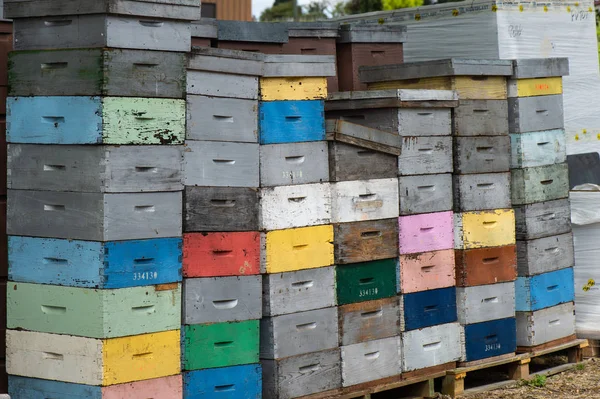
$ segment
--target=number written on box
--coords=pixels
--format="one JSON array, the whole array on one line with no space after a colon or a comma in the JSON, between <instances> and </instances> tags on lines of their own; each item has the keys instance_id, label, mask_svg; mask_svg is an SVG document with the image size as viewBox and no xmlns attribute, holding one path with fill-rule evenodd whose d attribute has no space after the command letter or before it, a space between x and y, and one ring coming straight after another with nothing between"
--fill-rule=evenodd
<instances>
[{"instance_id":1,"label":"number written on box","mask_svg":"<svg viewBox=\"0 0 600 399\"><path fill-rule=\"evenodd\" d=\"M363 297L377 295L378 293L378 288L372 288L368 289L361 289L359 292L359 297Z\"/></svg>"},{"instance_id":2,"label":"number written on box","mask_svg":"<svg viewBox=\"0 0 600 399\"><path fill-rule=\"evenodd\" d=\"M501 345L500 343L496 343L494 344L486 344L485 347L485 351L494 351L499 350L501 349Z\"/></svg>"},{"instance_id":3,"label":"number written on box","mask_svg":"<svg viewBox=\"0 0 600 399\"><path fill-rule=\"evenodd\" d=\"M133 279L134 281L143 280L155 280L159 277L157 272L134 272L133 275Z\"/></svg>"}]
</instances>

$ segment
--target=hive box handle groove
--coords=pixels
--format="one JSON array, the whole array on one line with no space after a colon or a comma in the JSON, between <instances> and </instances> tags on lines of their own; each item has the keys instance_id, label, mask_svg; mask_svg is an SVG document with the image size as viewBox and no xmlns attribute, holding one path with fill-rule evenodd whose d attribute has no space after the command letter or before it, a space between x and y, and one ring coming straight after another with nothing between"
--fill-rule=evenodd
<instances>
[{"instance_id":1,"label":"hive box handle groove","mask_svg":"<svg viewBox=\"0 0 600 399\"><path fill-rule=\"evenodd\" d=\"M320 368L320 364L316 363L318 364L315 364L299 367L299 372L303 374L305 373L318 371Z\"/></svg>"},{"instance_id":2,"label":"hive box handle groove","mask_svg":"<svg viewBox=\"0 0 600 399\"><path fill-rule=\"evenodd\" d=\"M361 238L365 239L374 238L382 236L382 235L381 231L368 231L364 232L361 232Z\"/></svg>"},{"instance_id":3,"label":"hive box handle groove","mask_svg":"<svg viewBox=\"0 0 600 399\"><path fill-rule=\"evenodd\" d=\"M476 185L478 186L476 187L483 189L492 189L494 187L494 183L481 183Z\"/></svg>"},{"instance_id":4,"label":"hive box handle groove","mask_svg":"<svg viewBox=\"0 0 600 399\"><path fill-rule=\"evenodd\" d=\"M66 170L66 166L64 165L44 165L43 170L46 171L62 171Z\"/></svg>"},{"instance_id":5,"label":"hive box handle groove","mask_svg":"<svg viewBox=\"0 0 600 399\"><path fill-rule=\"evenodd\" d=\"M66 259L56 258L50 257L46 257L42 259L44 264L49 264L64 265L68 264L68 260Z\"/></svg>"},{"instance_id":6,"label":"hive box handle groove","mask_svg":"<svg viewBox=\"0 0 600 399\"><path fill-rule=\"evenodd\" d=\"M553 320L549 321L549 325L553 326L561 324L560 323L560 319L555 319L557 320Z\"/></svg>"},{"instance_id":7,"label":"hive box handle groove","mask_svg":"<svg viewBox=\"0 0 600 399\"><path fill-rule=\"evenodd\" d=\"M547 185L552 184L553 180L551 179L547 179L549 180L542 180L540 183L543 185Z\"/></svg>"},{"instance_id":8,"label":"hive box handle groove","mask_svg":"<svg viewBox=\"0 0 600 399\"><path fill-rule=\"evenodd\" d=\"M547 286L547 291L553 291L557 289L558 289L558 285L553 285L548 287Z\"/></svg>"},{"instance_id":9,"label":"hive box handle groove","mask_svg":"<svg viewBox=\"0 0 600 399\"><path fill-rule=\"evenodd\" d=\"M227 385L215 386L215 392L236 391L235 390L235 386L234 384L231 384Z\"/></svg>"},{"instance_id":10,"label":"hive box handle groove","mask_svg":"<svg viewBox=\"0 0 600 399\"><path fill-rule=\"evenodd\" d=\"M561 249L557 247L551 247L553 248L549 248L545 249L545 252L556 254L558 254L562 251L559 250Z\"/></svg>"},{"instance_id":11,"label":"hive box handle groove","mask_svg":"<svg viewBox=\"0 0 600 399\"><path fill-rule=\"evenodd\" d=\"M498 339L497 335L492 335L484 337L484 342L487 344L495 343L499 340Z\"/></svg>"},{"instance_id":12,"label":"hive box handle groove","mask_svg":"<svg viewBox=\"0 0 600 399\"><path fill-rule=\"evenodd\" d=\"M133 307L131 308L133 312L140 313L145 313L150 314L155 312L155 307L154 305L150 305L148 306L143 306Z\"/></svg>"},{"instance_id":13,"label":"hive box handle groove","mask_svg":"<svg viewBox=\"0 0 600 399\"><path fill-rule=\"evenodd\" d=\"M431 116L434 114L431 112L418 112L418 115L421 116Z\"/></svg>"},{"instance_id":14,"label":"hive box handle groove","mask_svg":"<svg viewBox=\"0 0 600 399\"><path fill-rule=\"evenodd\" d=\"M437 305L429 305L431 306L426 306L424 307L424 311L427 312L437 311Z\"/></svg>"},{"instance_id":15,"label":"hive box handle groove","mask_svg":"<svg viewBox=\"0 0 600 399\"><path fill-rule=\"evenodd\" d=\"M154 262L154 258L137 258L139 259L134 259L134 267L137 266L145 266L153 263Z\"/></svg>"},{"instance_id":16,"label":"hive box handle groove","mask_svg":"<svg viewBox=\"0 0 600 399\"><path fill-rule=\"evenodd\" d=\"M556 218L556 214L554 213L548 213L540 216L540 218L542 221L546 221L555 219Z\"/></svg>"},{"instance_id":17,"label":"hive box handle groove","mask_svg":"<svg viewBox=\"0 0 600 399\"><path fill-rule=\"evenodd\" d=\"M143 358L152 357L153 353L154 352L144 352L146 353L133 354L132 357L135 358Z\"/></svg>"},{"instance_id":18,"label":"hive box handle groove","mask_svg":"<svg viewBox=\"0 0 600 399\"><path fill-rule=\"evenodd\" d=\"M310 280L306 281L304 281L296 282L292 283L292 287L297 288L309 288L313 286L314 285L314 281Z\"/></svg>"},{"instance_id":19,"label":"hive box handle groove","mask_svg":"<svg viewBox=\"0 0 600 399\"><path fill-rule=\"evenodd\" d=\"M146 27L151 27L155 28L158 27L162 27L164 24L164 22L151 20L139 20L139 24Z\"/></svg>"},{"instance_id":20,"label":"hive box handle groove","mask_svg":"<svg viewBox=\"0 0 600 399\"><path fill-rule=\"evenodd\" d=\"M421 148L423 149L419 149L418 152L421 152L427 154L431 154L433 153L433 149L429 148Z\"/></svg>"},{"instance_id":21,"label":"hive box handle groove","mask_svg":"<svg viewBox=\"0 0 600 399\"><path fill-rule=\"evenodd\" d=\"M485 264L490 264L499 262L499 257L494 257L490 258L486 258L482 259L482 262Z\"/></svg>"},{"instance_id":22,"label":"hive box handle groove","mask_svg":"<svg viewBox=\"0 0 600 399\"><path fill-rule=\"evenodd\" d=\"M135 167L136 172L149 173L147 172L153 173L157 173L158 169L155 167L145 167L137 166L139 167Z\"/></svg>"},{"instance_id":23,"label":"hive box handle groove","mask_svg":"<svg viewBox=\"0 0 600 399\"><path fill-rule=\"evenodd\" d=\"M368 359L369 360L374 360L380 357L380 352L378 351L375 352L373 352L364 354L364 357Z\"/></svg>"},{"instance_id":24,"label":"hive box handle groove","mask_svg":"<svg viewBox=\"0 0 600 399\"><path fill-rule=\"evenodd\" d=\"M429 232L433 230L435 228L433 227L421 227L420 230L422 232Z\"/></svg>"},{"instance_id":25,"label":"hive box handle groove","mask_svg":"<svg viewBox=\"0 0 600 399\"><path fill-rule=\"evenodd\" d=\"M64 69L68 68L68 62L53 62L51 63L44 63L40 64L42 70Z\"/></svg>"},{"instance_id":26,"label":"hive box handle groove","mask_svg":"<svg viewBox=\"0 0 600 399\"><path fill-rule=\"evenodd\" d=\"M50 123L55 125L56 128L59 123L64 123L65 121L65 117L57 116L42 116L42 122L45 123Z\"/></svg>"},{"instance_id":27,"label":"hive box handle groove","mask_svg":"<svg viewBox=\"0 0 600 399\"><path fill-rule=\"evenodd\" d=\"M285 157L285 159L288 163L299 164L304 163L305 159L305 157L303 156L288 156L290 157Z\"/></svg>"},{"instance_id":28,"label":"hive box handle groove","mask_svg":"<svg viewBox=\"0 0 600 399\"><path fill-rule=\"evenodd\" d=\"M220 164L234 165L236 161L235 160L217 159L213 159L213 163Z\"/></svg>"},{"instance_id":29,"label":"hive box handle groove","mask_svg":"<svg viewBox=\"0 0 600 399\"><path fill-rule=\"evenodd\" d=\"M429 192L435 191L435 187L434 185L430 185L428 186L417 186L418 190L425 191L431 191Z\"/></svg>"},{"instance_id":30,"label":"hive box handle groove","mask_svg":"<svg viewBox=\"0 0 600 399\"><path fill-rule=\"evenodd\" d=\"M234 121L234 120L233 116L219 115L213 115L213 119L223 122L229 123L233 123Z\"/></svg>"},{"instance_id":31,"label":"hive box handle groove","mask_svg":"<svg viewBox=\"0 0 600 399\"><path fill-rule=\"evenodd\" d=\"M308 197L295 197L291 198L288 198L289 203L290 202L293 202L298 203L303 201Z\"/></svg>"},{"instance_id":32,"label":"hive box handle groove","mask_svg":"<svg viewBox=\"0 0 600 399\"><path fill-rule=\"evenodd\" d=\"M370 278L363 278L359 280L359 284L361 285L370 284L374 282L374 278L372 277L368 277Z\"/></svg>"},{"instance_id":33,"label":"hive box handle groove","mask_svg":"<svg viewBox=\"0 0 600 399\"><path fill-rule=\"evenodd\" d=\"M45 204L44 207L44 211L63 211L66 209L64 205L55 205Z\"/></svg>"},{"instance_id":34,"label":"hive box handle groove","mask_svg":"<svg viewBox=\"0 0 600 399\"><path fill-rule=\"evenodd\" d=\"M54 27L67 26L72 24L72 20L68 19L64 19L62 20L44 21L44 25L50 27Z\"/></svg>"},{"instance_id":35,"label":"hive box handle groove","mask_svg":"<svg viewBox=\"0 0 600 399\"><path fill-rule=\"evenodd\" d=\"M67 310L67 308L65 307L57 306L45 305L41 305L41 309L44 314L51 314L55 315L66 314Z\"/></svg>"},{"instance_id":36,"label":"hive box handle groove","mask_svg":"<svg viewBox=\"0 0 600 399\"><path fill-rule=\"evenodd\" d=\"M542 146L550 144L551 143L547 141L545 142L541 142L537 143L538 146Z\"/></svg>"},{"instance_id":37,"label":"hive box handle groove","mask_svg":"<svg viewBox=\"0 0 600 399\"><path fill-rule=\"evenodd\" d=\"M233 252L233 250L213 250L213 254L216 256L231 256Z\"/></svg>"},{"instance_id":38,"label":"hive box handle groove","mask_svg":"<svg viewBox=\"0 0 600 399\"><path fill-rule=\"evenodd\" d=\"M361 317L364 318L371 318L380 317L383 315L383 311L382 309L378 309L378 310L367 312L365 312L361 313Z\"/></svg>"},{"instance_id":39,"label":"hive box handle groove","mask_svg":"<svg viewBox=\"0 0 600 399\"><path fill-rule=\"evenodd\" d=\"M235 206L235 200L226 200L218 199L214 199L210 201L211 203L211 205L218 207L231 207Z\"/></svg>"},{"instance_id":40,"label":"hive box handle groove","mask_svg":"<svg viewBox=\"0 0 600 399\"><path fill-rule=\"evenodd\" d=\"M482 301L485 303L498 303L498 297L492 297L488 298L486 298Z\"/></svg>"},{"instance_id":41,"label":"hive box handle groove","mask_svg":"<svg viewBox=\"0 0 600 399\"><path fill-rule=\"evenodd\" d=\"M474 109L473 112L476 113L486 113L490 110L486 109Z\"/></svg>"},{"instance_id":42,"label":"hive box handle groove","mask_svg":"<svg viewBox=\"0 0 600 399\"><path fill-rule=\"evenodd\" d=\"M311 330L316 329L317 325L317 323L315 322L310 322L312 323L308 323L296 325L296 328L301 331L304 330Z\"/></svg>"},{"instance_id":43,"label":"hive box handle groove","mask_svg":"<svg viewBox=\"0 0 600 399\"><path fill-rule=\"evenodd\" d=\"M424 344L423 347L425 351L428 351L435 350L441 347L441 341L437 341L439 342L433 342L428 344Z\"/></svg>"},{"instance_id":44,"label":"hive box handle groove","mask_svg":"<svg viewBox=\"0 0 600 399\"><path fill-rule=\"evenodd\" d=\"M137 205L139 206L134 206L134 211L137 212L155 212L155 207L151 205Z\"/></svg>"},{"instance_id":45,"label":"hive box handle groove","mask_svg":"<svg viewBox=\"0 0 600 399\"><path fill-rule=\"evenodd\" d=\"M428 265L426 266L422 266L421 269L424 273L430 273L435 266L436 265Z\"/></svg>"},{"instance_id":46,"label":"hive box handle groove","mask_svg":"<svg viewBox=\"0 0 600 399\"><path fill-rule=\"evenodd\" d=\"M43 358L45 359L62 361L64 359L64 355L58 353L48 352L43 352Z\"/></svg>"},{"instance_id":47,"label":"hive box handle groove","mask_svg":"<svg viewBox=\"0 0 600 399\"><path fill-rule=\"evenodd\" d=\"M236 307L238 303L238 299L228 299L226 300L221 300L213 301L213 306L217 309L221 310L226 309L232 309Z\"/></svg>"},{"instance_id":48,"label":"hive box handle groove","mask_svg":"<svg viewBox=\"0 0 600 399\"><path fill-rule=\"evenodd\" d=\"M492 151L493 149L493 147L478 147L476 148L477 152L485 152L487 153Z\"/></svg>"},{"instance_id":49,"label":"hive box handle groove","mask_svg":"<svg viewBox=\"0 0 600 399\"><path fill-rule=\"evenodd\" d=\"M292 247L295 251L296 250L304 249L308 247L308 244L297 244L299 245L295 245Z\"/></svg>"},{"instance_id":50,"label":"hive box handle groove","mask_svg":"<svg viewBox=\"0 0 600 399\"><path fill-rule=\"evenodd\" d=\"M223 341L221 342L216 342L215 341L214 346L219 348L223 347L227 347L233 345L233 341Z\"/></svg>"},{"instance_id":51,"label":"hive box handle groove","mask_svg":"<svg viewBox=\"0 0 600 399\"><path fill-rule=\"evenodd\" d=\"M484 221L483 224L484 228L489 228L487 229L494 228L497 224L497 222L495 221Z\"/></svg>"},{"instance_id":52,"label":"hive box handle groove","mask_svg":"<svg viewBox=\"0 0 600 399\"><path fill-rule=\"evenodd\" d=\"M154 68L158 66L160 64L154 63L135 63L133 64L135 67L142 68Z\"/></svg>"}]
</instances>

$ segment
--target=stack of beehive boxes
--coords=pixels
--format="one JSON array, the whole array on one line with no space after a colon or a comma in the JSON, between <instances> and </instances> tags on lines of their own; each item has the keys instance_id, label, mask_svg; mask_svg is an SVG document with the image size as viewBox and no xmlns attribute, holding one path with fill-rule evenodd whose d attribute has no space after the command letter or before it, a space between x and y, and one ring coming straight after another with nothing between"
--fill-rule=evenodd
<instances>
[{"instance_id":1,"label":"stack of beehive boxes","mask_svg":"<svg viewBox=\"0 0 600 399\"><path fill-rule=\"evenodd\" d=\"M260 83L259 123L261 200L259 221L261 232L264 316L261 322L261 343L260 354L263 371L263 398L291 398L341 387L341 373L339 360L337 311L335 299L335 274L333 248L332 204L325 133L324 100L327 94L326 78L335 74L335 58L327 56L266 55L263 76Z\"/></svg>"},{"instance_id":2,"label":"stack of beehive boxes","mask_svg":"<svg viewBox=\"0 0 600 399\"><path fill-rule=\"evenodd\" d=\"M516 285L517 346L533 347L563 338L570 337L575 333L573 272L574 258L568 195L568 167L565 162L566 156L562 101L562 77L568 74L568 59L514 60L514 73L508 84L509 108L509 121L512 151L511 163L512 185L512 201L516 211L518 277Z\"/></svg>"},{"instance_id":3,"label":"stack of beehive boxes","mask_svg":"<svg viewBox=\"0 0 600 399\"><path fill-rule=\"evenodd\" d=\"M509 160L506 88L506 77L512 74L512 63L507 61L440 60L436 61L365 68L361 69L361 79L373 90L389 88L452 89L457 91L460 104L454 111L453 119L454 143L454 196L454 237L457 290L456 301L459 321L465 328L465 361L473 361L515 352L515 300L514 296L515 262L514 214L510 204ZM407 301L405 296L405 313L407 309Z\"/></svg>"},{"instance_id":4,"label":"stack of beehive boxes","mask_svg":"<svg viewBox=\"0 0 600 399\"><path fill-rule=\"evenodd\" d=\"M184 398L196 398L211 392L243 392L249 397L261 397L261 369L259 364L259 320L262 316L260 263L259 212L259 171L258 108L259 80L263 68L262 55L237 51L195 47L189 57L187 81L187 130L184 154L184 233L183 266L184 281L183 306L182 367L184 371Z\"/></svg>"},{"instance_id":5,"label":"stack of beehive boxes","mask_svg":"<svg viewBox=\"0 0 600 399\"><path fill-rule=\"evenodd\" d=\"M399 136L399 157L339 143L329 144L333 148L345 149L343 153L337 149L335 173L348 179L387 178L399 191L396 197L391 185L386 196L381 188L371 200L373 209L394 204L387 214L373 212L373 219L385 217L390 219L338 224L335 231L336 261L338 268L338 304L342 305L340 293L356 291L356 304L339 306L341 344L373 340L378 340L342 348L342 369L352 366L363 381L355 377L354 384L405 372L452 363L461 358L460 345L450 344L460 341L461 332L457 320L455 301L451 174L452 169L451 108L457 105L456 93L449 91L411 90L382 90L331 94L326 106L328 118L350 121ZM341 273L349 273L353 269L360 270L353 285L339 277ZM372 358L366 367L362 354L381 354L381 359ZM343 265L347 263L385 258L381 261ZM398 346L398 355L391 349L392 341ZM397 284L390 284L392 277ZM355 346L354 353L348 350Z\"/></svg>"},{"instance_id":6,"label":"stack of beehive boxes","mask_svg":"<svg viewBox=\"0 0 600 399\"><path fill-rule=\"evenodd\" d=\"M58 396L98 398L156 396L171 398L181 397L180 357L181 233L181 145L185 132L185 52L190 51L189 18L198 19L199 5L193 1L131 2L109 0L90 2L6 2L6 15L15 19L15 49L10 61L10 96L8 102L8 214L10 294L8 300L7 364L11 396L22 398Z\"/></svg>"}]
</instances>

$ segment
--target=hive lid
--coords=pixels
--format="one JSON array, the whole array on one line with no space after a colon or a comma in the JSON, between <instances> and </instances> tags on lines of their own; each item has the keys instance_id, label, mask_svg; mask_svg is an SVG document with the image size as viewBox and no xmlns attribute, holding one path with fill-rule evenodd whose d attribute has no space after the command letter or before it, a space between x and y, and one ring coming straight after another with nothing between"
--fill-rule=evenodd
<instances>
[{"instance_id":1,"label":"hive lid","mask_svg":"<svg viewBox=\"0 0 600 399\"><path fill-rule=\"evenodd\" d=\"M340 26L340 31L338 41L338 43L402 43L406 41L407 35L407 30L406 26L394 24L381 25L373 24L346 24Z\"/></svg>"},{"instance_id":2,"label":"hive lid","mask_svg":"<svg viewBox=\"0 0 600 399\"><path fill-rule=\"evenodd\" d=\"M358 109L385 108L450 108L458 106L458 96L455 91L447 90L414 90L401 89L397 90L380 90L330 93L325 104L325 110L330 111Z\"/></svg>"},{"instance_id":3,"label":"hive lid","mask_svg":"<svg viewBox=\"0 0 600 399\"><path fill-rule=\"evenodd\" d=\"M336 75L335 56L323 55L264 55L264 77L324 77Z\"/></svg>"},{"instance_id":4,"label":"hive lid","mask_svg":"<svg viewBox=\"0 0 600 399\"><path fill-rule=\"evenodd\" d=\"M191 52L188 56L188 61L187 70L208 71L242 75L261 76L263 72L263 63L264 55L259 53L248 52L233 50L204 47L193 47Z\"/></svg>"},{"instance_id":5,"label":"hive lid","mask_svg":"<svg viewBox=\"0 0 600 399\"><path fill-rule=\"evenodd\" d=\"M540 58L536 59L523 59L513 60L513 73L512 78L517 79L533 78L550 77L565 76L569 75L569 62L568 58Z\"/></svg>"},{"instance_id":6,"label":"hive lid","mask_svg":"<svg viewBox=\"0 0 600 399\"><path fill-rule=\"evenodd\" d=\"M266 43L288 43L288 30L286 24L282 23L249 22L241 21L230 21L218 20L218 40L223 41L257 42Z\"/></svg>"}]
</instances>

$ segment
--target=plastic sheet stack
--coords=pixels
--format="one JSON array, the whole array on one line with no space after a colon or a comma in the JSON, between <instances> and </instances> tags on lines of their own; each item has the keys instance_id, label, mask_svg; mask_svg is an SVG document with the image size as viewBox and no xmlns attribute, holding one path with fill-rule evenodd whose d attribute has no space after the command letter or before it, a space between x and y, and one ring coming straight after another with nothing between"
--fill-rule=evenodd
<instances>
[{"instance_id":1,"label":"plastic sheet stack","mask_svg":"<svg viewBox=\"0 0 600 399\"><path fill-rule=\"evenodd\" d=\"M512 74L511 61L497 61L450 59L445 60L361 68L360 78L372 90L397 88L404 89L453 89L458 93L459 106L454 109L452 128L454 136L454 171L453 180L454 192L447 198L453 198L449 206L454 209L453 222L457 290L456 303L459 323L464 326L465 362L471 362L492 357L508 355L515 352L516 346L514 278L515 257L514 212L511 208L510 189L506 77ZM444 202L441 195L433 205L438 206ZM449 297L439 302L447 305L453 300ZM432 187L430 182L425 188ZM427 198L435 197L431 193ZM404 252L401 244L400 253Z\"/></svg>"},{"instance_id":2,"label":"plastic sheet stack","mask_svg":"<svg viewBox=\"0 0 600 399\"><path fill-rule=\"evenodd\" d=\"M511 134L511 170L512 200L515 211L517 231L518 273L516 288L517 346L522 347L537 347L562 339L573 339L575 331L573 276L574 257L570 218L568 172L562 106L562 77L569 73L568 59L514 60L514 74L508 84L509 106L509 123Z\"/></svg>"},{"instance_id":3,"label":"plastic sheet stack","mask_svg":"<svg viewBox=\"0 0 600 399\"><path fill-rule=\"evenodd\" d=\"M260 397L262 376L259 361L259 320L262 316L262 282L260 274L259 187L258 103L259 79L263 71L262 55L237 51L195 47L189 57L187 77L187 129L184 153L184 210L183 287L182 368L184 372L184 398L202 397L209 392L244 392L245 397Z\"/></svg>"},{"instance_id":4,"label":"plastic sheet stack","mask_svg":"<svg viewBox=\"0 0 600 399\"><path fill-rule=\"evenodd\" d=\"M259 126L260 156L260 206L259 225L261 236L264 317L261 321L261 343L260 354L263 371L263 398L292 398L337 388L341 386L340 352L338 346L338 325L335 292L335 274L333 250L333 212L324 117L324 100L327 95L327 77L335 74L335 59L331 56L265 55L264 71L260 83Z\"/></svg>"},{"instance_id":5,"label":"plastic sheet stack","mask_svg":"<svg viewBox=\"0 0 600 399\"><path fill-rule=\"evenodd\" d=\"M185 127L185 54L190 48L190 21L199 17L199 3L185 0L158 1L153 3L105 0L101 1L5 1L6 16L15 20L15 50L10 56L10 96L8 100L8 194L9 276L7 355L10 395L16 398L52 397L94 398L181 397L180 355L181 295L181 158Z\"/></svg>"},{"instance_id":6,"label":"plastic sheet stack","mask_svg":"<svg viewBox=\"0 0 600 399\"><path fill-rule=\"evenodd\" d=\"M340 273L350 274L353 268L360 278L358 288L369 283L375 287L374 292L382 297L391 295L385 289L392 277L396 282L394 297L384 300L373 300L340 307L341 339L342 345L347 345L351 339L365 341L384 337L388 334L401 336L399 363L385 365L383 360L371 361L368 368L357 350L352 353L350 349L359 345L342 346L342 368L348 368L355 363L362 364L361 377L373 380L398 373L445 365L460 360L462 352L460 345L452 345L461 341L461 328L457 322L454 265L452 203L452 143L451 109L458 105L456 92L438 90L380 90L333 94L326 103L327 118L349 121L392 134L399 139L397 156L357 148L358 154L348 158L356 161L336 164L335 169L339 175L354 173L362 178L391 177L398 188L395 213L400 216L384 220L366 221L336 225L335 243L338 268L338 303L342 305L340 294L353 286L340 280ZM374 256L386 258L393 254L395 258L376 262L348 264ZM361 349L366 352L391 339L363 343ZM343 143L331 143L334 148L353 148ZM378 348L379 352L391 356L392 349ZM356 301L374 299L375 296L361 295ZM383 195L378 193L371 200L384 199ZM399 314L399 318L395 324L390 320ZM378 369L377 364L382 364L384 371ZM360 319L354 314L362 311ZM365 381L355 379L355 383Z\"/></svg>"}]
</instances>

